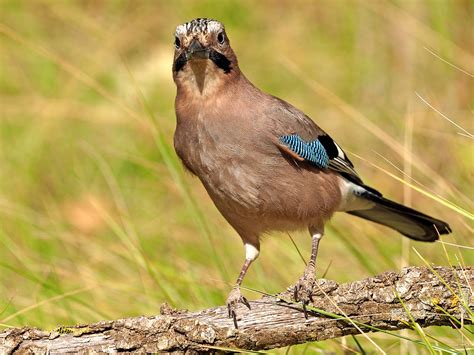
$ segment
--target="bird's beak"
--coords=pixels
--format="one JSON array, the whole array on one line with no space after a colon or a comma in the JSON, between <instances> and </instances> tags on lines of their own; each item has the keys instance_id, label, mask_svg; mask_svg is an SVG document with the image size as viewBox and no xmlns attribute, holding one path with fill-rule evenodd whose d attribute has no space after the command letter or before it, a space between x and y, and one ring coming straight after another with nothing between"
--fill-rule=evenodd
<instances>
[{"instance_id":1,"label":"bird's beak","mask_svg":"<svg viewBox=\"0 0 474 355\"><path fill-rule=\"evenodd\" d=\"M194 59L208 59L209 57L209 49L205 48L198 40L194 38L191 42L186 51L186 58L187 60Z\"/></svg>"}]
</instances>

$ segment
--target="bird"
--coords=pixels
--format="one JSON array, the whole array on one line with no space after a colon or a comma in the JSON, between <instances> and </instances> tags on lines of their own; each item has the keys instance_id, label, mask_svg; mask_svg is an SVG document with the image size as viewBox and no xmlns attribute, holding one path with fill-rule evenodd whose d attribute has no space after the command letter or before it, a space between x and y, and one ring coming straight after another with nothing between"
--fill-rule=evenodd
<instances>
[{"instance_id":1,"label":"bird","mask_svg":"<svg viewBox=\"0 0 474 355\"><path fill-rule=\"evenodd\" d=\"M177 90L175 101L176 125L174 136L174 148L185 168L199 178L216 207L242 239L245 251L245 259L239 275L226 301L229 316L237 327L237 310L239 302L250 308L250 304L240 291L245 274L260 252L261 236L273 231L291 231L307 228L311 237L311 255L303 274L295 284L293 295L296 302L301 302L307 318L306 307L312 299L319 244L324 234L324 226L335 212L344 212L388 227L411 239L426 242L436 241L441 234L450 234L451 228L447 223L386 198L377 190L365 184L356 171L354 165L340 146L306 114L285 101L262 91L250 82L241 70L224 26L220 21L207 18L197 18L176 27L174 39L174 57L172 71Z\"/></svg>"}]
</instances>

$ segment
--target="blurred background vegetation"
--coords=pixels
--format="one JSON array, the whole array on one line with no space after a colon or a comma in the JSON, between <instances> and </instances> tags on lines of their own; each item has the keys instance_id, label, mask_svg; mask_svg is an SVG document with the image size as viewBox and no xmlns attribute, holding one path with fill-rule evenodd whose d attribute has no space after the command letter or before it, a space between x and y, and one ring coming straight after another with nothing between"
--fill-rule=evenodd
<instances>
[{"instance_id":1,"label":"blurred background vegetation","mask_svg":"<svg viewBox=\"0 0 474 355\"><path fill-rule=\"evenodd\" d=\"M28 325L49 328L62 324L84 323L144 314L158 314L161 302L193 310L223 304L245 256L239 237L218 213L198 180L185 173L172 148L175 88L171 75L174 27L195 17L211 17L224 22L243 71L257 86L298 106L329 132L350 154L364 180L391 197L449 222L455 232L440 243L427 244L405 241L395 232L341 213L330 222L320 253L318 275L344 282L407 266L425 264L413 248L432 264L472 265L473 136L474 6L472 1L170 1L34 1L0 0L0 322L3 327ZM305 266L287 234L273 234L263 242L261 256L248 273L244 286L273 294L295 282ZM291 353L320 350L340 352L358 348L352 337L285 349ZM426 347L401 343L399 339L386 334L374 334L369 337L387 351L426 351ZM430 328L426 333L458 349L470 342L456 330ZM306 231L291 234L305 258L309 255L310 241ZM375 348L366 338L358 336L361 347L371 352ZM258 293L243 290L250 299L259 297ZM406 334L416 340L418 335L412 331Z\"/></svg>"}]
</instances>

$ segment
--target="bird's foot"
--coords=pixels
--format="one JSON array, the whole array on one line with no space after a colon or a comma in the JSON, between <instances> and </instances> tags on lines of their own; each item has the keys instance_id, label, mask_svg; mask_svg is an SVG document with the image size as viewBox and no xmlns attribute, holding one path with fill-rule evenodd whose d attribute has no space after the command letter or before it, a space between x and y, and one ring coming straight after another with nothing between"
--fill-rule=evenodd
<instances>
[{"instance_id":1,"label":"bird's foot","mask_svg":"<svg viewBox=\"0 0 474 355\"><path fill-rule=\"evenodd\" d=\"M294 288L294 298L296 302L301 302L303 307L304 315L307 320L308 316L306 306L313 301L313 290L315 283L314 269L310 272L305 272L303 276L299 279Z\"/></svg>"},{"instance_id":2,"label":"bird's foot","mask_svg":"<svg viewBox=\"0 0 474 355\"><path fill-rule=\"evenodd\" d=\"M236 311L238 303L242 303L243 304L250 309L251 309L250 305L248 301L245 297L241 295L240 287L236 286L232 290L229 295L226 302L227 303L228 313L228 317L233 319L234 325L236 329L238 328Z\"/></svg>"}]
</instances>

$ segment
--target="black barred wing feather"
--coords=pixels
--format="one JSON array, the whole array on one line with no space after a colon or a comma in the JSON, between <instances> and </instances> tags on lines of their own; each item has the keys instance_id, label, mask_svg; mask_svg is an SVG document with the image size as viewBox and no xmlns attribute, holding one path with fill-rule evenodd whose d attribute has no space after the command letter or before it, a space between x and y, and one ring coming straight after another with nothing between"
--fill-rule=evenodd
<instances>
[{"instance_id":1,"label":"black barred wing feather","mask_svg":"<svg viewBox=\"0 0 474 355\"><path fill-rule=\"evenodd\" d=\"M280 137L280 142L285 145L294 153L299 157L310 162L314 164L320 168L328 168L330 160L328 155L324 147L319 140L315 140L308 142L305 141L299 136L295 134L293 135L286 135Z\"/></svg>"},{"instance_id":2,"label":"black barred wing feather","mask_svg":"<svg viewBox=\"0 0 474 355\"><path fill-rule=\"evenodd\" d=\"M330 169L338 172L350 180L361 184L362 182L355 170L352 163L340 147L326 134L321 134L315 140L306 141L296 134L291 135L284 135L279 138L279 142L286 152L291 151L293 157L299 158L299 160L305 160L322 169Z\"/></svg>"}]
</instances>

